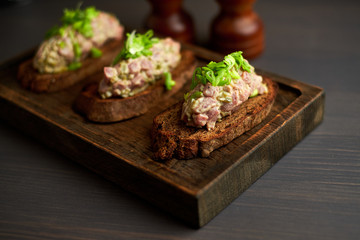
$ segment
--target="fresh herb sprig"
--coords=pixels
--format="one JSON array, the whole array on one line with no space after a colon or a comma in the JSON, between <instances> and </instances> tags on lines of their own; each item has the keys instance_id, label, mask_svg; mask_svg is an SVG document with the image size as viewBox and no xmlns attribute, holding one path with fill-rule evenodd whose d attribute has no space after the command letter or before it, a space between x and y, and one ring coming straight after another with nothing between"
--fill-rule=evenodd
<instances>
[{"instance_id":1,"label":"fresh herb sprig","mask_svg":"<svg viewBox=\"0 0 360 240\"><path fill-rule=\"evenodd\" d=\"M96 8L92 6L87 8L82 11L79 5L76 9L65 9L63 17L61 18L62 26L55 26L49 30L46 34L45 38L47 39L56 35L61 35L62 37L65 33L65 29L71 26L74 30L78 32L87 38L93 37L93 30L91 24L92 19L98 16L99 12Z\"/></svg>"},{"instance_id":2,"label":"fresh herb sprig","mask_svg":"<svg viewBox=\"0 0 360 240\"><path fill-rule=\"evenodd\" d=\"M207 66L203 67L199 67L195 69L192 80L191 89L193 89L200 83L205 84L209 82L214 86L222 86L230 84L232 79L239 79L240 77L238 72L240 68L247 72L251 72L251 65L243 58L241 50L225 56L223 61L219 62L215 62L211 61Z\"/></svg>"},{"instance_id":3,"label":"fresh herb sprig","mask_svg":"<svg viewBox=\"0 0 360 240\"><path fill-rule=\"evenodd\" d=\"M49 30L46 34L45 38L47 39L57 35L64 36L67 28L71 30L67 30L70 38L73 45L73 49L75 57L74 61L68 65L68 70L72 71L78 69L82 66L80 59L82 54L82 50L80 45L75 38L75 32L81 33L84 37L89 38L93 36L93 31L91 23L93 18L97 17L100 12L96 8L92 6L87 8L83 10L80 9L81 4L79 4L77 8L73 10L71 9L65 9L63 15L61 19L62 25L60 26L55 26ZM91 51L92 57L96 58L101 56L102 54L101 50L96 48L92 48ZM60 42L61 43L60 47L64 47L66 43Z\"/></svg>"},{"instance_id":4,"label":"fresh herb sprig","mask_svg":"<svg viewBox=\"0 0 360 240\"><path fill-rule=\"evenodd\" d=\"M131 34L127 33L127 39L125 43L124 47L121 51L115 58L113 62L113 65L117 64L121 59L125 60L130 58L134 59L139 57L142 56L148 56L152 55L152 51L150 49L153 45L154 44L159 42L159 38L153 37L153 32L152 30L148 30L145 34L141 34L134 31Z\"/></svg>"}]
</instances>

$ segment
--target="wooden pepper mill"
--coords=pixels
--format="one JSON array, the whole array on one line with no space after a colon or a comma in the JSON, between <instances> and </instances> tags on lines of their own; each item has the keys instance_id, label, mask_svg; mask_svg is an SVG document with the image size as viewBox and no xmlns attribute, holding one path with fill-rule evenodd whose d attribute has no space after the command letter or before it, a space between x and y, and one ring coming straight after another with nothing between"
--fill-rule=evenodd
<instances>
[{"instance_id":1,"label":"wooden pepper mill","mask_svg":"<svg viewBox=\"0 0 360 240\"><path fill-rule=\"evenodd\" d=\"M213 21L211 27L210 45L213 49L225 54L241 50L245 58L250 59L257 57L264 49L264 28L261 20L253 10L253 5L256 0L217 0L218 3L221 9L219 14Z\"/></svg>"},{"instance_id":2,"label":"wooden pepper mill","mask_svg":"<svg viewBox=\"0 0 360 240\"><path fill-rule=\"evenodd\" d=\"M194 25L192 17L182 8L182 0L148 0L152 7L152 11L145 21L145 27L149 29L153 29L157 33L164 36L169 36L181 41L188 42L194 42L195 38Z\"/></svg>"}]
</instances>

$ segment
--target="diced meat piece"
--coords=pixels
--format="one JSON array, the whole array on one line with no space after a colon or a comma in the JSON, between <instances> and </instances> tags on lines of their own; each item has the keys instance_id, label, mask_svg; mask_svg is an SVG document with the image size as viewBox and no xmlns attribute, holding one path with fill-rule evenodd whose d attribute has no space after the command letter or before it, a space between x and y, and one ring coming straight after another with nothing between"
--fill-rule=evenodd
<instances>
[{"instance_id":1,"label":"diced meat piece","mask_svg":"<svg viewBox=\"0 0 360 240\"><path fill-rule=\"evenodd\" d=\"M234 106L232 102L228 102L230 103L226 103L221 106L221 111L226 112L228 112L232 110L233 106Z\"/></svg>"},{"instance_id":2,"label":"diced meat piece","mask_svg":"<svg viewBox=\"0 0 360 240\"><path fill-rule=\"evenodd\" d=\"M111 67L104 67L104 74L106 78L110 78L109 79L117 76L117 72L115 68Z\"/></svg>"},{"instance_id":3,"label":"diced meat piece","mask_svg":"<svg viewBox=\"0 0 360 240\"><path fill-rule=\"evenodd\" d=\"M240 104L242 103L241 99L240 98L242 97L239 91L233 91L232 94L232 101L228 103L223 104L221 107L221 111L226 112L230 112Z\"/></svg>"},{"instance_id":4,"label":"diced meat piece","mask_svg":"<svg viewBox=\"0 0 360 240\"><path fill-rule=\"evenodd\" d=\"M251 82L251 78L250 73L246 72L248 71L243 71L241 76L244 82L248 84L252 83Z\"/></svg>"},{"instance_id":5,"label":"diced meat piece","mask_svg":"<svg viewBox=\"0 0 360 240\"><path fill-rule=\"evenodd\" d=\"M209 97L213 97L217 94L218 90L219 89L213 86L209 83L207 83L204 88L203 93L204 96Z\"/></svg>"},{"instance_id":6,"label":"diced meat piece","mask_svg":"<svg viewBox=\"0 0 360 240\"><path fill-rule=\"evenodd\" d=\"M103 81L107 84L108 84L113 81L112 80L112 79L116 79L117 78L117 74L118 74L116 69L112 67L104 67L104 77L102 81Z\"/></svg>"},{"instance_id":7,"label":"diced meat piece","mask_svg":"<svg viewBox=\"0 0 360 240\"><path fill-rule=\"evenodd\" d=\"M126 89L128 85L125 81L122 80L118 81L115 83L114 82L113 89L117 89L121 90Z\"/></svg>"},{"instance_id":8,"label":"diced meat piece","mask_svg":"<svg viewBox=\"0 0 360 240\"><path fill-rule=\"evenodd\" d=\"M89 51L90 53L90 51L93 46L92 42L91 41L83 40L81 43L81 49L84 55L86 55Z\"/></svg>"},{"instance_id":9,"label":"diced meat piece","mask_svg":"<svg viewBox=\"0 0 360 240\"><path fill-rule=\"evenodd\" d=\"M241 90L239 96L240 101L243 102L247 100L251 94L251 92L249 88L245 88Z\"/></svg>"},{"instance_id":10,"label":"diced meat piece","mask_svg":"<svg viewBox=\"0 0 360 240\"><path fill-rule=\"evenodd\" d=\"M141 74L137 74L132 80L132 87L130 88L136 88L141 87L145 84L145 80Z\"/></svg>"},{"instance_id":11,"label":"diced meat piece","mask_svg":"<svg viewBox=\"0 0 360 240\"><path fill-rule=\"evenodd\" d=\"M200 127L205 126L206 123L208 119L208 116L204 114L195 114L194 116L193 114L193 119L195 126L199 126Z\"/></svg>"},{"instance_id":12,"label":"diced meat piece","mask_svg":"<svg viewBox=\"0 0 360 240\"><path fill-rule=\"evenodd\" d=\"M141 62L141 68L145 70L151 70L153 67L151 61L150 61L147 59L143 59Z\"/></svg>"},{"instance_id":13,"label":"diced meat piece","mask_svg":"<svg viewBox=\"0 0 360 240\"><path fill-rule=\"evenodd\" d=\"M59 49L59 55L63 56L63 57L69 61L72 61L70 60L74 59L74 53L73 49L70 48L66 46L64 47Z\"/></svg>"},{"instance_id":14,"label":"diced meat piece","mask_svg":"<svg viewBox=\"0 0 360 240\"><path fill-rule=\"evenodd\" d=\"M135 61L131 61L128 66L129 70L129 72L133 74L136 73L140 72L141 68L139 61L133 60Z\"/></svg>"},{"instance_id":15,"label":"diced meat piece","mask_svg":"<svg viewBox=\"0 0 360 240\"><path fill-rule=\"evenodd\" d=\"M220 111L216 108L214 108L210 110L207 113L207 114L209 121L214 121L216 122L220 113Z\"/></svg>"},{"instance_id":16,"label":"diced meat piece","mask_svg":"<svg viewBox=\"0 0 360 240\"><path fill-rule=\"evenodd\" d=\"M240 98L240 94L239 91L233 91L232 96L232 101L233 105L239 105L241 102Z\"/></svg>"},{"instance_id":17,"label":"diced meat piece","mask_svg":"<svg viewBox=\"0 0 360 240\"><path fill-rule=\"evenodd\" d=\"M98 89L99 93L104 93L108 91L109 90L109 86L104 82L106 81L100 81L100 83Z\"/></svg>"}]
</instances>

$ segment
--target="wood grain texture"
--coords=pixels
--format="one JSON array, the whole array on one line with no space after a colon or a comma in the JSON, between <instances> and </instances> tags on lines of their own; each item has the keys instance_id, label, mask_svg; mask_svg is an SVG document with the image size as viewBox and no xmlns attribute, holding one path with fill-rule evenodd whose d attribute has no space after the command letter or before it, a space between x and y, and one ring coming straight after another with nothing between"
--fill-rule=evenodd
<instances>
[{"instance_id":1,"label":"wood grain texture","mask_svg":"<svg viewBox=\"0 0 360 240\"><path fill-rule=\"evenodd\" d=\"M360 112L355 110L360 108L359 49L360 2L356 0L333 1L323 0L308 0L300 1L274 0L270 1L256 1L255 10L263 20L265 27L265 50L261 56L251 62L254 66L311 84L321 86L326 92L326 103L324 119L322 123L284 156L268 171L205 226L198 230L191 229L174 218L133 194L128 193L118 186L72 161L67 157L45 146L29 135L17 130L0 119L0 239L30 239L113 240L123 239L140 240L177 239L198 240L230 239L255 240L263 239L276 240L282 239L293 240L307 239L312 240L358 240L360 235L359 223L360 219L360 123ZM44 34L61 16L61 10L66 7L74 7L74 0L52 1L37 0L33 1L15 1L23 4L0 8L0 24L2 31L0 62L6 61L29 48L38 45ZM84 1L84 6L93 3L100 9L116 12L122 23L132 29L139 29L150 10L148 2L142 0L124 1ZM183 1L185 9L195 18L198 43L204 46L209 39L209 23L220 10L214 0ZM198 11L205 6L207 11Z\"/></svg>"},{"instance_id":2,"label":"wood grain texture","mask_svg":"<svg viewBox=\"0 0 360 240\"><path fill-rule=\"evenodd\" d=\"M89 122L73 110L73 102L81 88L80 83L69 90L43 95L35 94L20 88L13 78L15 65L2 72L1 95L0 107L8 114L1 114L1 118L90 169L169 212L195 227L201 227L208 222L245 190L309 132L322 121L324 105L324 92L319 88L315 87L266 72L261 73L277 82L280 86L279 92L270 114L263 122L224 147L215 151L207 158L197 158L185 161L174 159L162 163L152 160L152 150L149 136L153 118L157 113L181 99L184 91L179 92L162 104L155 106L143 116L113 124L98 124ZM206 59L198 59L201 65L211 60L214 54L209 54ZM196 54L196 49L188 45L184 46L191 50ZM27 119L25 125L22 119Z\"/></svg>"}]
</instances>

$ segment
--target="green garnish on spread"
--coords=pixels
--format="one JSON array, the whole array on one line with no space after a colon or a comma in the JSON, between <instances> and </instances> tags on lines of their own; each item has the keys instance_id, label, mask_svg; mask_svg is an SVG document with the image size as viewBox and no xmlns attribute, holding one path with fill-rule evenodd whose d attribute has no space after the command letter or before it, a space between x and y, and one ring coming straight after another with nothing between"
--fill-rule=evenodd
<instances>
[{"instance_id":1,"label":"green garnish on spread","mask_svg":"<svg viewBox=\"0 0 360 240\"><path fill-rule=\"evenodd\" d=\"M61 26L55 26L49 30L46 34L45 38L47 39L53 36L58 35L62 35L62 37L64 33L66 28L70 26L76 31L80 33L84 36L88 38L93 36L93 32L91 24L91 20L99 14L99 12L96 8L92 6L87 8L83 10L80 9L80 5L77 8L73 10L69 9L65 9L63 17L61 18L62 24Z\"/></svg>"},{"instance_id":2,"label":"green garnish on spread","mask_svg":"<svg viewBox=\"0 0 360 240\"><path fill-rule=\"evenodd\" d=\"M98 58L102 56L102 51L100 49L93 47L91 49L91 54L93 58Z\"/></svg>"},{"instance_id":3,"label":"green garnish on spread","mask_svg":"<svg viewBox=\"0 0 360 240\"><path fill-rule=\"evenodd\" d=\"M171 90L174 85L175 87L176 82L173 80L170 72L166 72L164 73L165 79L165 86L167 90Z\"/></svg>"},{"instance_id":4,"label":"green garnish on spread","mask_svg":"<svg viewBox=\"0 0 360 240\"><path fill-rule=\"evenodd\" d=\"M190 97L190 92L186 93L184 96L185 101L193 99L196 99L203 96L203 93L201 91L198 91L194 92Z\"/></svg>"},{"instance_id":5,"label":"green garnish on spread","mask_svg":"<svg viewBox=\"0 0 360 240\"><path fill-rule=\"evenodd\" d=\"M258 94L258 89L255 89L249 97L251 98L257 96Z\"/></svg>"},{"instance_id":6,"label":"green garnish on spread","mask_svg":"<svg viewBox=\"0 0 360 240\"><path fill-rule=\"evenodd\" d=\"M121 51L116 57L113 62L113 65L117 64L121 59L125 60L130 58L134 59L139 57L142 56L151 56L153 52L149 49L153 46L154 43L158 43L160 39L153 37L153 32L152 30L148 30L145 34L140 34L133 31L131 34L127 33L127 39L124 47Z\"/></svg>"},{"instance_id":7,"label":"green garnish on spread","mask_svg":"<svg viewBox=\"0 0 360 240\"><path fill-rule=\"evenodd\" d=\"M208 131L214 129L216 123L222 121L222 119L230 115L238 109L240 105L252 97L267 93L268 89L261 75L257 75L254 67L249 64L247 60L243 58L241 50L230 54L224 57L223 61L219 62L211 62L203 67L198 67L194 72L190 91L184 95L184 101L182 107L181 119L185 122L187 126L191 126L199 128L206 127Z\"/></svg>"},{"instance_id":8,"label":"green garnish on spread","mask_svg":"<svg viewBox=\"0 0 360 240\"><path fill-rule=\"evenodd\" d=\"M46 34L45 38L48 39L52 37L57 35L64 36L68 28L69 30L69 35L73 45L74 54L76 58L74 62L70 63L68 66L68 70L75 70L81 67L80 59L82 54L82 50L79 43L74 39L75 31L87 38L93 37L93 31L91 23L92 19L98 16L100 12L96 8L92 6L85 9L81 11L80 5L75 9L65 9L63 17L61 18L62 26L55 26L49 30ZM92 47L91 52L92 57L97 58L101 56L102 54L101 50ZM65 46L65 42L61 42L60 45L61 49Z\"/></svg>"},{"instance_id":9,"label":"green garnish on spread","mask_svg":"<svg viewBox=\"0 0 360 240\"><path fill-rule=\"evenodd\" d=\"M138 58L142 56L148 57L153 55L153 52L151 50L154 44L159 43L159 38L153 37L154 34L152 30L148 30L145 34L136 33L135 31L126 34L127 36L124 46L120 53L116 56L113 62L113 67L117 64L122 60L134 59ZM165 86L167 90L171 90L176 83L172 78L170 72L164 72L165 82Z\"/></svg>"},{"instance_id":10,"label":"green garnish on spread","mask_svg":"<svg viewBox=\"0 0 360 240\"><path fill-rule=\"evenodd\" d=\"M53 74L78 69L83 61L89 58L97 58L103 55L101 49L111 41L121 41L124 29L118 20L114 15L98 10L94 7L88 7L84 9L80 9L80 4L75 10L65 9L59 25L50 29L46 35L46 39L42 42L37 51L32 62L34 68L40 73L48 73Z\"/></svg>"},{"instance_id":11,"label":"green garnish on spread","mask_svg":"<svg viewBox=\"0 0 360 240\"><path fill-rule=\"evenodd\" d=\"M64 41L60 41L59 44L59 46L62 50L66 45Z\"/></svg>"},{"instance_id":12,"label":"green garnish on spread","mask_svg":"<svg viewBox=\"0 0 360 240\"><path fill-rule=\"evenodd\" d=\"M205 85L208 81L214 86L220 86L229 85L232 79L239 79L240 77L237 71L241 68L246 71L250 73L251 69L251 65L243 58L241 50L225 56L224 60L220 62L215 62L211 61L207 66L203 67L198 67L194 72L192 80L191 89L193 89L200 83Z\"/></svg>"},{"instance_id":13,"label":"green garnish on spread","mask_svg":"<svg viewBox=\"0 0 360 240\"><path fill-rule=\"evenodd\" d=\"M74 70L78 69L82 66L81 62L72 62L74 63L70 63L68 66L68 70Z\"/></svg>"}]
</instances>

